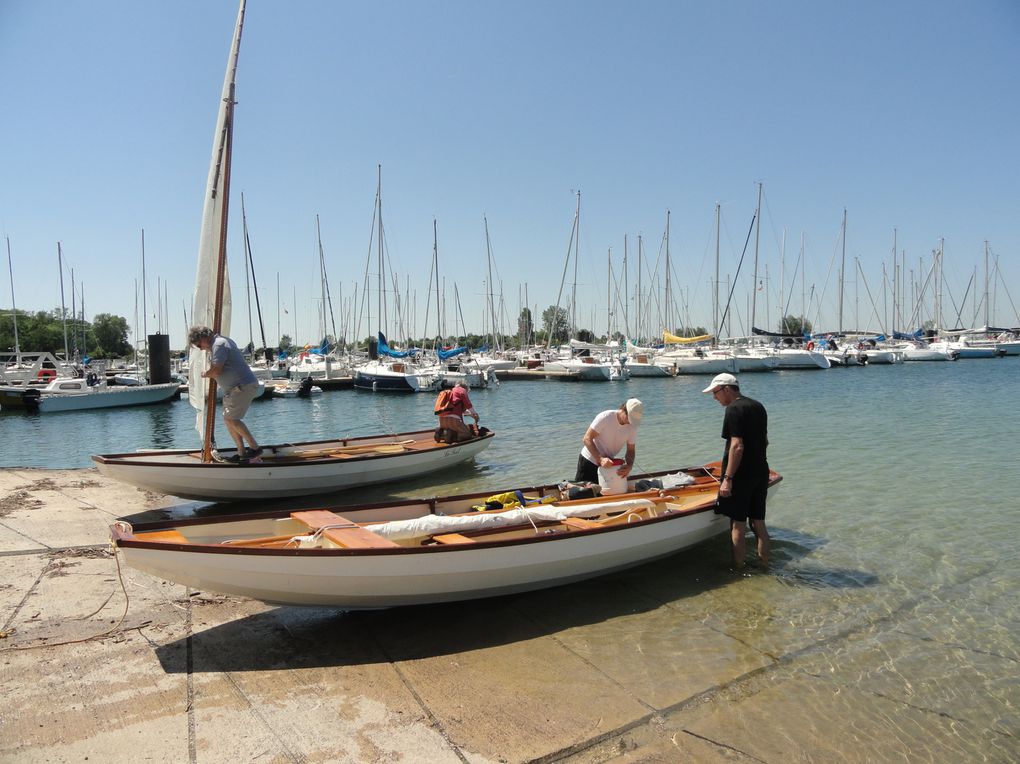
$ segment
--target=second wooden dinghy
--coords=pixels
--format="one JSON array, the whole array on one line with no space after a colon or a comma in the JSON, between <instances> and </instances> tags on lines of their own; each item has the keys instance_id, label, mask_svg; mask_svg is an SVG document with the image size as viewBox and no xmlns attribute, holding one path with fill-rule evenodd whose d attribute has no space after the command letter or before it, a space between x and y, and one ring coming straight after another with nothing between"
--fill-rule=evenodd
<instances>
[{"instance_id":1,"label":"second wooden dinghy","mask_svg":"<svg viewBox=\"0 0 1020 764\"><path fill-rule=\"evenodd\" d=\"M489 446L494 434L486 429L480 437L450 445L436 442L433 429L387 435L264 446L262 456L245 464L203 462L201 450L155 450L92 456L100 472L115 479L149 490L188 499L218 501L278 498L334 492L354 487L402 480L430 473L465 462ZM236 452L231 449L220 452L226 456Z\"/></svg>"}]
</instances>

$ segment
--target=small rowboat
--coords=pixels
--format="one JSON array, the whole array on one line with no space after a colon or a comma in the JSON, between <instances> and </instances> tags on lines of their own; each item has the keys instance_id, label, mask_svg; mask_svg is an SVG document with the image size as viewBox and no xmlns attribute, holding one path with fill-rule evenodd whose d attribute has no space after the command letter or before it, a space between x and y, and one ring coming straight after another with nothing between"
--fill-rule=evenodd
<instances>
[{"instance_id":1,"label":"small rowboat","mask_svg":"<svg viewBox=\"0 0 1020 764\"><path fill-rule=\"evenodd\" d=\"M202 450L154 450L91 456L100 472L115 479L152 491L195 500L228 501L289 497L333 492L359 486L397 481L430 473L468 461L490 445L494 433L484 430L481 436L453 444L437 443L432 430L387 435L264 446L261 457L242 464L202 461ZM220 456L234 455L235 449L223 449Z\"/></svg>"},{"instance_id":2,"label":"small rowboat","mask_svg":"<svg viewBox=\"0 0 1020 764\"><path fill-rule=\"evenodd\" d=\"M280 511L248 515L129 524L122 521L111 526L112 539L128 565L165 580L208 591L249 597L271 603L361 609L467 600L544 588L597 576L667 556L729 530L729 519L714 512L719 482L719 464L681 469L686 486L562 502L556 485L510 491L524 505L485 510L486 493L307 511ZM783 478L774 472L770 477L770 496ZM641 478L661 478L667 473L652 473Z\"/></svg>"}]
</instances>

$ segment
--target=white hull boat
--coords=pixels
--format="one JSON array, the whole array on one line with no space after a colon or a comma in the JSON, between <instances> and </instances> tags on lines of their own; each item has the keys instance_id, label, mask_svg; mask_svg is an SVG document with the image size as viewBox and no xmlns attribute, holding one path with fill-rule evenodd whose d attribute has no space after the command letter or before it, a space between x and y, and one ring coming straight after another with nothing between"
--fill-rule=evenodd
<instances>
[{"instance_id":1,"label":"white hull boat","mask_svg":"<svg viewBox=\"0 0 1020 764\"><path fill-rule=\"evenodd\" d=\"M194 500L225 501L278 498L326 493L367 485L404 480L466 462L490 445L493 434L487 431L480 437L454 444L436 443L433 430L424 431L337 440L263 446L263 456L244 464L202 462L202 450L155 450L91 456L100 472L110 477L148 490ZM221 456L235 453L232 449L222 451Z\"/></svg>"},{"instance_id":2,"label":"white hull boat","mask_svg":"<svg viewBox=\"0 0 1020 764\"><path fill-rule=\"evenodd\" d=\"M860 357L863 362L868 365L891 364L903 363L904 359L903 355L896 349L874 348L866 348L860 351Z\"/></svg>"},{"instance_id":3,"label":"white hull boat","mask_svg":"<svg viewBox=\"0 0 1020 764\"><path fill-rule=\"evenodd\" d=\"M688 351L675 351L664 353L656 359L656 363L672 366L678 375L693 374L716 374L724 372L734 373L738 371L737 361L731 352L720 350L702 350L697 349Z\"/></svg>"},{"instance_id":4,"label":"white hull boat","mask_svg":"<svg viewBox=\"0 0 1020 764\"><path fill-rule=\"evenodd\" d=\"M612 377L612 365L607 362L599 361L592 357L580 357L576 358L547 361L544 365L544 370L553 373L564 373L571 377L584 381L610 381Z\"/></svg>"},{"instance_id":5,"label":"white hull boat","mask_svg":"<svg viewBox=\"0 0 1020 764\"><path fill-rule=\"evenodd\" d=\"M425 392L437 390L441 382L436 375L424 369L420 369L409 363L401 361L384 361L380 359L355 367L352 372L354 388L376 392Z\"/></svg>"},{"instance_id":6,"label":"white hull boat","mask_svg":"<svg viewBox=\"0 0 1020 764\"><path fill-rule=\"evenodd\" d=\"M931 343L930 347L937 350L948 353L955 353L959 359L984 359L1002 357L1006 353L998 351L994 345L986 346L973 346L967 341L951 342L941 341Z\"/></svg>"},{"instance_id":7,"label":"white hull boat","mask_svg":"<svg viewBox=\"0 0 1020 764\"><path fill-rule=\"evenodd\" d=\"M102 383L89 385L87 379L77 378L56 378L44 387L0 387L0 406L7 408L23 408L41 412L63 412L93 409L147 405L165 402L179 395L179 385L175 383L152 385L120 386L108 386Z\"/></svg>"},{"instance_id":8,"label":"white hull boat","mask_svg":"<svg viewBox=\"0 0 1020 764\"><path fill-rule=\"evenodd\" d=\"M134 524L119 522L111 527L112 540L128 565L160 578L205 591L250 597L270 603L357 609L428 604L490 597L557 586L613 572L664 557L729 531L729 519L714 512L718 483L718 465L687 469L690 486L574 501L560 501L555 485L517 491L525 506L478 511L471 507L486 504L485 494L328 509ZM769 497L783 478L772 472Z\"/></svg>"},{"instance_id":9,"label":"white hull boat","mask_svg":"<svg viewBox=\"0 0 1020 764\"><path fill-rule=\"evenodd\" d=\"M942 349L934 348L920 343L918 344L907 344L901 345L898 349L905 361L919 362L921 361L928 362L957 360L958 354L948 349Z\"/></svg>"},{"instance_id":10,"label":"white hull boat","mask_svg":"<svg viewBox=\"0 0 1020 764\"><path fill-rule=\"evenodd\" d=\"M738 373L775 371L779 366L779 358L775 353L762 349L750 349L740 346L732 348L732 352L736 360Z\"/></svg>"},{"instance_id":11,"label":"white hull boat","mask_svg":"<svg viewBox=\"0 0 1020 764\"><path fill-rule=\"evenodd\" d=\"M779 361L778 370L791 370L795 369L802 370L827 369L831 367L831 362L824 354L819 351L794 348L780 348L776 354Z\"/></svg>"},{"instance_id":12,"label":"white hull boat","mask_svg":"<svg viewBox=\"0 0 1020 764\"><path fill-rule=\"evenodd\" d=\"M314 385L303 385L301 381L296 380L282 381L270 382L267 387L273 397L291 398L300 397L309 397L323 394L322 388Z\"/></svg>"}]
</instances>

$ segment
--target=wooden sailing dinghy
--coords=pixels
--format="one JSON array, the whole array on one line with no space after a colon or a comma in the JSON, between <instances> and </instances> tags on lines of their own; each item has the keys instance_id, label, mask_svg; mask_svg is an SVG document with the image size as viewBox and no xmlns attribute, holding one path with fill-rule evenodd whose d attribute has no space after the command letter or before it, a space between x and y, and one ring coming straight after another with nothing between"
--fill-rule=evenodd
<instances>
[{"instance_id":1,"label":"wooden sailing dinghy","mask_svg":"<svg viewBox=\"0 0 1020 764\"><path fill-rule=\"evenodd\" d=\"M472 507L485 506L487 493L307 511L287 511L133 524L119 522L111 527L112 540L128 565L160 578L206 591L245 596L271 603L361 609L465 600L545 588L593 577L669 555L729 530L729 519L714 512L719 482L719 463L672 472L686 476L687 486L562 502L556 485L528 488L508 493L524 502L523 506L479 511ZM783 478L770 474L770 496ZM654 473L643 478L662 478L668 473Z\"/></svg>"},{"instance_id":2,"label":"wooden sailing dinghy","mask_svg":"<svg viewBox=\"0 0 1020 764\"><path fill-rule=\"evenodd\" d=\"M203 460L202 450L155 450L91 456L100 472L115 479L149 490L195 500L224 501L276 498L327 493L365 485L398 481L433 472L465 462L490 445L494 433L486 431L477 438L449 445L435 442L433 430L386 435L263 446L263 455L246 463L238 464ZM219 452L222 457L236 453L231 449Z\"/></svg>"}]
</instances>

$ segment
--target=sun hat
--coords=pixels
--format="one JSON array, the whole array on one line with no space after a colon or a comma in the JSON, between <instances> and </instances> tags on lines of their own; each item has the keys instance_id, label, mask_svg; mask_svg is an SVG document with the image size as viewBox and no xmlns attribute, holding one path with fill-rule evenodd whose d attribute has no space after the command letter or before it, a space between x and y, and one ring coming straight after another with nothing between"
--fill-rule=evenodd
<instances>
[{"instance_id":1,"label":"sun hat","mask_svg":"<svg viewBox=\"0 0 1020 764\"><path fill-rule=\"evenodd\" d=\"M720 387L731 385L738 386L738 381L736 377L729 373L722 373L715 376L708 387L702 391L705 393L713 393Z\"/></svg>"},{"instance_id":2,"label":"sun hat","mask_svg":"<svg viewBox=\"0 0 1020 764\"><path fill-rule=\"evenodd\" d=\"M636 426L640 424L643 414L643 404L638 398L631 398L626 401L625 408L629 421Z\"/></svg>"}]
</instances>

